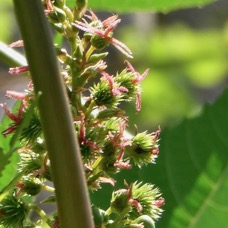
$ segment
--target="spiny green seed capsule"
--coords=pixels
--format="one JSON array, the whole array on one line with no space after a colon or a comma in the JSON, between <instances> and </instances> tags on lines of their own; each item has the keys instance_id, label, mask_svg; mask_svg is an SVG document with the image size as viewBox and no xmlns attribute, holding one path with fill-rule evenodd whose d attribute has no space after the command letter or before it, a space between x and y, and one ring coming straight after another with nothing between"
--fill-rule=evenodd
<instances>
[{"instance_id":1,"label":"spiny green seed capsule","mask_svg":"<svg viewBox=\"0 0 228 228\"><path fill-rule=\"evenodd\" d=\"M94 35L91 39L91 45L96 48L96 49L101 50L107 47L109 43L107 40L97 35Z\"/></svg>"},{"instance_id":2,"label":"spiny green seed capsule","mask_svg":"<svg viewBox=\"0 0 228 228\"><path fill-rule=\"evenodd\" d=\"M97 83L94 87L90 89L91 93L94 98L94 100L98 106L104 106L113 108L113 107L117 106L119 101L119 97L112 95L114 94L110 91L110 87L106 80L102 80L101 82Z\"/></svg>"},{"instance_id":3,"label":"spiny green seed capsule","mask_svg":"<svg viewBox=\"0 0 228 228\"><path fill-rule=\"evenodd\" d=\"M138 134L132 139L132 144L129 146L127 146L125 147L127 155L131 158L138 167L140 167L145 164L145 165L151 163L155 162L155 158L158 157L152 153L153 149L156 145L154 141L153 140L153 136L150 134L145 133L147 132L143 132Z\"/></svg>"},{"instance_id":4,"label":"spiny green seed capsule","mask_svg":"<svg viewBox=\"0 0 228 228\"><path fill-rule=\"evenodd\" d=\"M124 188L123 190L118 190L120 191L113 192L112 197L111 204L111 208L113 212L117 213L121 213L125 208L129 207L128 199L129 199L128 193L126 189L124 192Z\"/></svg>"},{"instance_id":5,"label":"spiny green seed capsule","mask_svg":"<svg viewBox=\"0 0 228 228\"><path fill-rule=\"evenodd\" d=\"M134 219L134 224L142 224L144 228L155 228L155 224L152 218L147 215L143 215L139 217L135 220Z\"/></svg>"},{"instance_id":6,"label":"spiny green seed capsule","mask_svg":"<svg viewBox=\"0 0 228 228\"><path fill-rule=\"evenodd\" d=\"M118 168L114 166L114 165L116 161L116 157L115 156L112 156L108 157L104 157L100 163L100 169L109 174L111 173L113 174L118 172Z\"/></svg>"},{"instance_id":7,"label":"spiny green seed capsule","mask_svg":"<svg viewBox=\"0 0 228 228\"><path fill-rule=\"evenodd\" d=\"M137 92L140 92L139 86L138 84L134 84L133 81L135 77L135 76L132 72L128 72L126 69L121 72L122 73L117 73L115 77L115 82L116 82L121 86L125 87L128 91L125 95L124 98L128 99L129 102L132 98L134 98Z\"/></svg>"},{"instance_id":8,"label":"spiny green seed capsule","mask_svg":"<svg viewBox=\"0 0 228 228\"><path fill-rule=\"evenodd\" d=\"M30 195L34 196L39 194L41 190L41 184L39 180L40 179L34 178L29 179L25 180L22 184L23 184L22 191L25 192Z\"/></svg>"},{"instance_id":9,"label":"spiny green seed capsule","mask_svg":"<svg viewBox=\"0 0 228 228\"><path fill-rule=\"evenodd\" d=\"M28 144L30 144L36 142L38 138L42 133L42 130L41 123L37 114L33 114L33 115L27 127L24 128L21 133L19 137L21 141L22 140L24 141Z\"/></svg>"},{"instance_id":10,"label":"spiny green seed capsule","mask_svg":"<svg viewBox=\"0 0 228 228\"><path fill-rule=\"evenodd\" d=\"M23 222L25 219L28 213L28 208L26 204L19 198L13 195L9 195L1 201L0 206L0 225L7 228L14 227L21 227L23 226Z\"/></svg>"}]
</instances>

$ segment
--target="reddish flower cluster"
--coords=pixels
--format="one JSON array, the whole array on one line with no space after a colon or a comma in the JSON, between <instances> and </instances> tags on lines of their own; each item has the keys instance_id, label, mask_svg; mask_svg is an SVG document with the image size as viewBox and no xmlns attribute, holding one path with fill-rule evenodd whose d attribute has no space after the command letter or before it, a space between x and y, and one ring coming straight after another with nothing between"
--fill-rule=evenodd
<instances>
[{"instance_id":1,"label":"reddish flower cluster","mask_svg":"<svg viewBox=\"0 0 228 228\"><path fill-rule=\"evenodd\" d=\"M87 16L91 21L91 23L87 23L86 21L83 22L79 21L75 21L72 25L83 31L99 37L105 40L108 44L110 43L114 46L125 55L130 58L132 58L132 53L130 49L123 43L116 39L112 37L113 31L121 21L121 20L120 18L119 20L117 15L112 16L103 21L100 21L95 14L91 11L89 16Z\"/></svg>"}]
</instances>

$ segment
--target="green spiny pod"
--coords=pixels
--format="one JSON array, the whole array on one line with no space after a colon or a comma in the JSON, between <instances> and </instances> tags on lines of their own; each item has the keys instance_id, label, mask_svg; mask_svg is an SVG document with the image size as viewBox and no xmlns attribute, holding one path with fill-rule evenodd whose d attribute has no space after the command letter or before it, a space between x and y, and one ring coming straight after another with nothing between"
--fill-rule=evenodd
<instances>
[{"instance_id":1,"label":"green spiny pod","mask_svg":"<svg viewBox=\"0 0 228 228\"><path fill-rule=\"evenodd\" d=\"M105 48L109 45L109 43L105 38L101 37L98 35L94 35L91 39L91 45L97 49L97 50L101 50Z\"/></svg>"},{"instance_id":2,"label":"green spiny pod","mask_svg":"<svg viewBox=\"0 0 228 228\"><path fill-rule=\"evenodd\" d=\"M130 157L128 158L132 159L137 166L140 167L143 165L149 164L150 163L154 163L156 158L157 158L157 155L152 153L154 148L157 146L153 139L155 137L151 134L146 133L148 132L146 132L138 133L138 134L132 138L132 144L128 146L125 147L126 151L126 154Z\"/></svg>"},{"instance_id":3,"label":"green spiny pod","mask_svg":"<svg viewBox=\"0 0 228 228\"><path fill-rule=\"evenodd\" d=\"M129 201L128 191L124 189L122 189L117 191L116 191L112 193L111 206L112 211L118 214L119 213L120 213L125 209L129 207L129 204L128 199Z\"/></svg>"},{"instance_id":4,"label":"green spiny pod","mask_svg":"<svg viewBox=\"0 0 228 228\"><path fill-rule=\"evenodd\" d=\"M96 84L91 88L90 89L92 95L94 100L98 106L103 106L103 105L109 108L112 108L117 106L119 102L119 97L113 95L112 90L111 92L110 87L107 81L105 80L101 80L100 82Z\"/></svg>"},{"instance_id":5,"label":"green spiny pod","mask_svg":"<svg viewBox=\"0 0 228 228\"><path fill-rule=\"evenodd\" d=\"M27 179L22 182L23 186L21 190L32 196L38 195L40 192L42 188L39 179L35 178L30 178L28 179Z\"/></svg>"},{"instance_id":6,"label":"green spiny pod","mask_svg":"<svg viewBox=\"0 0 228 228\"><path fill-rule=\"evenodd\" d=\"M39 119L39 116L35 113L34 113L30 120L29 124L23 129L19 137L20 140L22 140L28 144L32 143L37 142L37 140L40 136L42 134L42 130L41 123Z\"/></svg>"},{"instance_id":7,"label":"green spiny pod","mask_svg":"<svg viewBox=\"0 0 228 228\"><path fill-rule=\"evenodd\" d=\"M108 174L114 174L118 172L118 168L114 165L116 161L116 156L111 156L109 157L105 156L107 157L103 157L102 161L100 163L100 169L107 173Z\"/></svg>"},{"instance_id":8,"label":"green spiny pod","mask_svg":"<svg viewBox=\"0 0 228 228\"><path fill-rule=\"evenodd\" d=\"M28 206L19 198L13 195L9 195L1 201L0 206L0 225L2 225L2 227L22 227L23 225L23 223L29 211Z\"/></svg>"}]
</instances>

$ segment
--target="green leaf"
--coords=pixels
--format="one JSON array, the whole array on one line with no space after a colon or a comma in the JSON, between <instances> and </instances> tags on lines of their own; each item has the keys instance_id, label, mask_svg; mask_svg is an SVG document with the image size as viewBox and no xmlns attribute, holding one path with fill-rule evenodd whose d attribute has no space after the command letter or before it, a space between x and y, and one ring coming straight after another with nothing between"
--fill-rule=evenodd
<instances>
[{"instance_id":1,"label":"green leaf","mask_svg":"<svg viewBox=\"0 0 228 228\"><path fill-rule=\"evenodd\" d=\"M117 178L118 182L116 188L120 188L125 178L129 182L137 179L140 181L152 183L159 187L166 201L166 205L162 208L165 210L160 220L156 223L156 227L183 228L201 228L203 227L212 228L216 227L221 228L228 223L228 199L227 195L228 189L228 142L227 138L228 132L228 120L227 116L228 110L228 90L226 90L220 98L212 105L206 105L201 115L195 118L186 120L177 126L169 129L165 129L161 135L160 148L160 152L156 165L152 165L142 168L141 170L135 169L121 173ZM108 207L108 201L111 194L110 187L106 187L98 192L91 195L93 202L102 207Z\"/></svg>"},{"instance_id":2,"label":"green leaf","mask_svg":"<svg viewBox=\"0 0 228 228\"><path fill-rule=\"evenodd\" d=\"M160 156L156 167L148 168L144 173L152 172L157 174L152 178L162 190L167 201L166 204L164 217L161 221L161 227L223 227L228 221L227 212L228 214L228 199L226 195L228 191L228 143L227 139L228 129L227 109L228 95L228 91L225 91L215 104L206 106L201 116L190 120L186 120L181 124L175 128L166 130L162 136Z\"/></svg>"},{"instance_id":3,"label":"green leaf","mask_svg":"<svg viewBox=\"0 0 228 228\"><path fill-rule=\"evenodd\" d=\"M14 25L13 21L12 20L13 16L12 13L12 2L9 0L1 0L0 15L0 35L1 41L8 42L12 35L13 35Z\"/></svg>"},{"instance_id":4,"label":"green leaf","mask_svg":"<svg viewBox=\"0 0 228 228\"><path fill-rule=\"evenodd\" d=\"M12 137L12 136L8 135L5 139L1 133L3 131L10 125L10 119L6 116L4 116L0 124L0 191L11 181L12 177L16 174L16 170L18 159L18 155L17 153L13 153L13 150L10 150L10 141Z\"/></svg>"},{"instance_id":5,"label":"green leaf","mask_svg":"<svg viewBox=\"0 0 228 228\"><path fill-rule=\"evenodd\" d=\"M146 11L159 11L166 12L172 10L190 7L201 7L206 4L214 2L214 0L160 0L98 0L100 1L93 0L89 0L88 3L89 3L89 7L87 8L94 10L122 12ZM70 7L74 7L75 4L75 0L67 0L67 5Z\"/></svg>"}]
</instances>

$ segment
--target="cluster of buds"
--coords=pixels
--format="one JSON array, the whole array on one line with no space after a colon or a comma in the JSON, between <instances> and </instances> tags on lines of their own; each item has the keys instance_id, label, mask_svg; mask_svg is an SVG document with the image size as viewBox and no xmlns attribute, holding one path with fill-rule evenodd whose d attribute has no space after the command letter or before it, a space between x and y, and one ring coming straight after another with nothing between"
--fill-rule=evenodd
<instances>
[{"instance_id":1,"label":"cluster of buds","mask_svg":"<svg viewBox=\"0 0 228 228\"><path fill-rule=\"evenodd\" d=\"M132 58L132 53L126 45L113 37L114 30L121 21L116 14L102 21L91 11L85 12L86 2L77 0L74 10L69 9L63 0L43 0L44 10L46 15L56 32L62 35L70 43L70 50L63 49L59 43L55 45L57 56L60 63L63 78L65 82L73 116L74 124L78 139L84 164L88 187L91 191L100 189L103 182L114 185L116 181L112 176L123 169L130 169L134 165L140 168L144 165L154 163L159 152L158 146L160 129L153 133L141 132L133 136L127 133L128 119L120 105L124 102L135 101L136 111L141 111L141 83L148 73L148 68L141 74L134 69L130 62L126 60L126 68L114 75L108 73L107 65L104 60L109 52L102 52L108 45L112 45L128 58ZM0 204L0 224L6 224L5 216L7 212L4 205L10 201L12 205L21 207L23 212L16 221L20 225L26 222L27 211L38 207L29 207L23 199L24 196L36 196L44 189L53 193L54 189L46 185L47 180L52 181L50 169L50 164L41 127L38 109L35 107L34 112L30 113L29 122L21 131L19 137L21 147L18 151L20 159L18 170L25 175L18 179L10 195ZM129 185L125 183L126 189L121 189L113 193L109 208L106 212L93 206L95 214L103 217L98 219L94 214L95 227L109 227L115 224L119 227L143 227L142 216L147 216L154 223L160 216L162 211L161 207L164 203L159 190L152 185L135 182ZM34 99L32 82L30 82L27 90L23 93L8 91L7 96L20 100L19 108L16 114L8 110L4 104L0 104L6 114L13 122L10 126L2 132L5 137L17 130ZM25 73L29 76L29 66L24 66L10 69L11 74ZM48 221L51 227L58 227L58 217L55 213L54 222ZM23 46L22 40L9 45L13 47ZM109 217L112 213L117 214L116 219L112 221Z\"/></svg>"}]
</instances>

